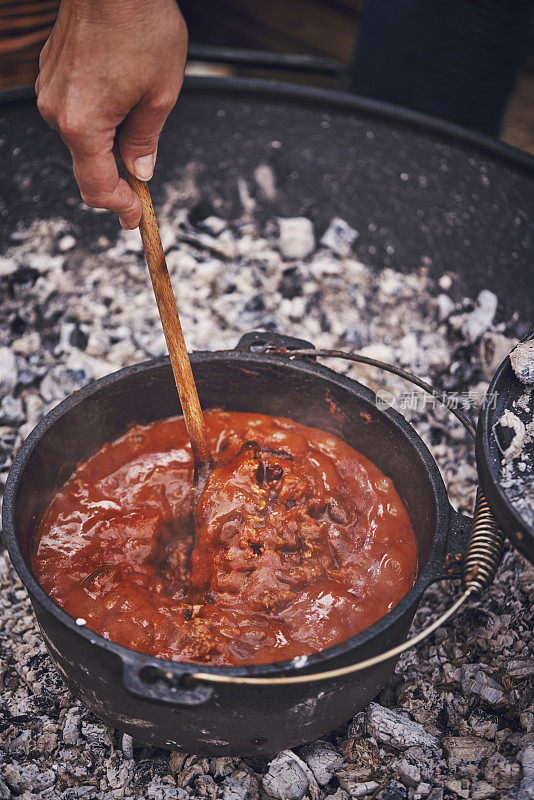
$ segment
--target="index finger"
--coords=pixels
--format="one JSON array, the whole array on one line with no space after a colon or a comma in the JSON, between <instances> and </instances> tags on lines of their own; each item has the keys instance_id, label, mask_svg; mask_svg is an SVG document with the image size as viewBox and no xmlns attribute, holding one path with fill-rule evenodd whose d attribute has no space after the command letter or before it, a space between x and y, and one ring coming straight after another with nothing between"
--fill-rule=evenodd
<instances>
[{"instance_id":1,"label":"index finger","mask_svg":"<svg viewBox=\"0 0 534 800\"><path fill-rule=\"evenodd\" d=\"M95 153L89 153L71 148L71 152L75 177L78 184L83 201L88 205L95 208L105 208L118 214L123 228L132 229L139 225L142 211L139 199L124 179L119 177L116 162L111 149Z\"/></svg>"}]
</instances>

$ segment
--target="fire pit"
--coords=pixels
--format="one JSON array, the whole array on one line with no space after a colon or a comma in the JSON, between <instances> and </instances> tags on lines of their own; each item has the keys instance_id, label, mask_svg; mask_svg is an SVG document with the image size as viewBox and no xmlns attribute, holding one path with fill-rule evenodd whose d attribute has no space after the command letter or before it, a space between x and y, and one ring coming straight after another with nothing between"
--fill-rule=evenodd
<instances>
[{"instance_id":1,"label":"fire pit","mask_svg":"<svg viewBox=\"0 0 534 800\"><path fill-rule=\"evenodd\" d=\"M258 147L243 164L243 139L234 139L237 118L258 121L271 117L242 110L258 104L231 91L209 103L210 90L204 85L201 101L184 98L204 137L209 113L229 132L220 147L219 162L206 163L207 146L193 134L179 154L170 137L162 149L175 166L175 178L160 196L170 270L182 293L186 334L192 348L233 347L240 331L261 326L303 336L320 346L339 346L403 364L457 395L459 404L474 411L497 364L526 331L520 314L513 323L499 324L498 301L508 319L528 296L519 286L529 254L520 229L530 220L528 181L512 158L445 136L415 130L408 119L374 118L368 107L358 114L333 102L312 112L301 95L280 101L301 149L304 120L310 136L310 160L298 161L297 148L279 129L250 137ZM126 737L121 741L70 699L62 709L63 684L55 677L25 606L8 607L5 620L15 673L8 686L8 699L18 716L6 718L13 751L3 777L16 792L28 787L59 794L71 787L133 794L178 797L182 788L198 795L201 786L244 786L252 798L261 785L274 797L283 777L291 773L294 786L325 796L350 790L406 793L407 787L483 794L494 786L500 795L530 778L526 772L529 717L523 693L528 663L526 611L532 586L527 566L511 551L497 580L481 603L401 662L392 686L350 726L329 737L330 773L320 773L318 744L272 763L186 759L141 749ZM136 240L115 232L113 221L79 208L64 157L51 139L37 137L51 156L47 169L56 177L49 220L34 220L28 185L16 184L4 224L12 232L11 214L20 220L20 229L3 262L3 346L15 344L16 385L8 387L3 438L6 465L20 422L25 436L46 408L92 378L164 352ZM453 501L462 511L471 511L475 475L471 445L456 425L398 383L361 370L359 374L376 389L387 388L401 413L422 415L418 428L439 462ZM40 123L17 107L9 118L23 176L35 182L38 171L28 148L36 135L25 130ZM306 255L290 255L277 218L303 215L312 219L313 249ZM344 194L329 156L319 165L315 155L339 148L341 131L359 142L342 180L357 187ZM431 589L419 609L417 630L449 602L446 589ZM517 299L501 291L498 277L504 266L517 264ZM336 215L360 234L344 250L338 222L325 243L320 241ZM326 200L318 204L307 180L319 168ZM365 162L372 151L382 158L380 187L365 179L378 165ZM438 167L441 183L418 169L417 158ZM181 209L185 199L194 210L187 220ZM410 148L410 165L397 153ZM273 127L279 111L271 97ZM471 195L488 198L483 209ZM510 231L506 246L497 231ZM455 202L453 186L460 187L461 198ZM41 739L43 722L50 738ZM109 290L109 269L116 279ZM373 263L387 266L375 273Z\"/></svg>"}]
</instances>

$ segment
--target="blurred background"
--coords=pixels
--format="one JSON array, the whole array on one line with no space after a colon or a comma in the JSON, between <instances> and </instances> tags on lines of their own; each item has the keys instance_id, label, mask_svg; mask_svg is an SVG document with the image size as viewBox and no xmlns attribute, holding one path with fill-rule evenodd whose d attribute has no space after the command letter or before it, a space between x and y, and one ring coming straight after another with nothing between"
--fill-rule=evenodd
<instances>
[{"instance_id":1,"label":"blurred background","mask_svg":"<svg viewBox=\"0 0 534 800\"><path fill-rule=\"evenodd\" d=\"M367 0L259 0L183 0L179 3L190 29L191 55L188 70L197 74L233 74L275 78L333 88L351 89L361 94L437 114L486 133L499 133L505 141L534 154L534 38L531 19L533 0ZM59 0L0 0L0 90L32 84L35 80L40 49L52 29L59 5ZM433 70L428 59L444 63L435 65L438 84L443 76L442 97L457 91L450 91L451 80L458 84L473 76L473 86L467 88L466 109L462 112L457 96L450 114L442 104L435 109L428 101L429 88L418 86L419 77ZM474 96L483 98L485 91L495 92L502 110L491 120L470 116ZM458 30L463 32L468 55L462 52L463 63L453 62ZM398 64L411 59L413 69L399 76ZM450 43L451 27L456 27L455 40ZM485 63L491 54L493 74ZM495 22L495 13L502 14L502 20ZM290 59L288 53L301 58Z\"/></svg>"}]
</instances>

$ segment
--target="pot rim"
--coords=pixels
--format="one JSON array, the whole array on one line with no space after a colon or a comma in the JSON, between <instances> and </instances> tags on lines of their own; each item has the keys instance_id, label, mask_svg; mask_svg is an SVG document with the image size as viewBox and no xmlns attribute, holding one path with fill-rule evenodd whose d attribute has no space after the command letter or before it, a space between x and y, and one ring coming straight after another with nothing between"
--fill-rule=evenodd
<instances>
[{"instance_id":1,"label":"pot rim","mask_svg":"<svg viewBox=\"0 0 534 800\"><path fill-rule=\"evenodd\" d=\"M3 530L8 552L15 568L32 601L36 602L72 632L83 637L92 645L102 647L119 658L125 667L135 662L139 670L146 666L155 666L175 675L199 674L203 672L227 676L266 676L303 670L327 668L328 662L368 643L375 637L396 624L413 605L417 606L423 593L430 584L444 577L440 555L443 551L453 510L439 469L429 450L412 425L398 412L392 408L377 408L375 394L361 383L319 364L298 358L292 359L271 353L258 353L236 349L220 351L195 351L190 354L192 366L212 360L223 363L228 360L253 365L269 362L278 366L310 373L351 392L372 405L374 413L385 415L396 428L410 440L424 465L433 492L436 515L435 531L427 561L414 584L397 605L373 624L349 639L321 651L289 660L269 663L234 666L215 666L161 659L123 646L107 639L85 626L81 626L45 592L33 574L22 553L15 526L16 500L20 482L28 462L43 435L50 430L65 413L81 406L90 397L111 385L137 374L165 367L171 370L169 356L164 356L122 368L90 383L68 396L40 420L23 443L15 457L6 482L3 506Z\"/></svg>"},{"instance_id":2,"label":"pot rim","mask_svg":"<svg viewBox=\"0 0 534 800\"><path fill-rule=\"evenodd\" d=\"M494 395L498 395L499 401L495 406L491 401L483 404L478 420L475 452L479 476L492 509L505 534L513 544L530 562L534 564L534 528L522 515L503 487L500 478L502 459L502 454L499 450L494 428L504 410L510 407L510 402L529 390L530 386L521 383L515 374L511 364L510 355L520 343L534 340L534 329L526 334L512 349L504 359L496 371L487 389L486 395L489 399Z\"/></svg>"}]
</instances>

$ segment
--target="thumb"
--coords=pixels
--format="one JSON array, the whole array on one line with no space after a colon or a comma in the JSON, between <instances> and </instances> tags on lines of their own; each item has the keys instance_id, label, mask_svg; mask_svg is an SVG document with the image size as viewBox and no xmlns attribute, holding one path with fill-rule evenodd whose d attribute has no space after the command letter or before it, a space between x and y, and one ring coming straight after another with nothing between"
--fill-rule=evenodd
<instances>
[{"instance_id":1,"label":"thumb","mask_svg":"<svg viewBox=\"0 0 534 800\"><path fill-rule=\"evenodd\" d=\"M140 180L147 181L151 179L154 171L159 135L168 114L173 104L157 104L142 101L130 111L120 128L118 141L121 158L128 170Z\"/></svg>"}]
</instances>

